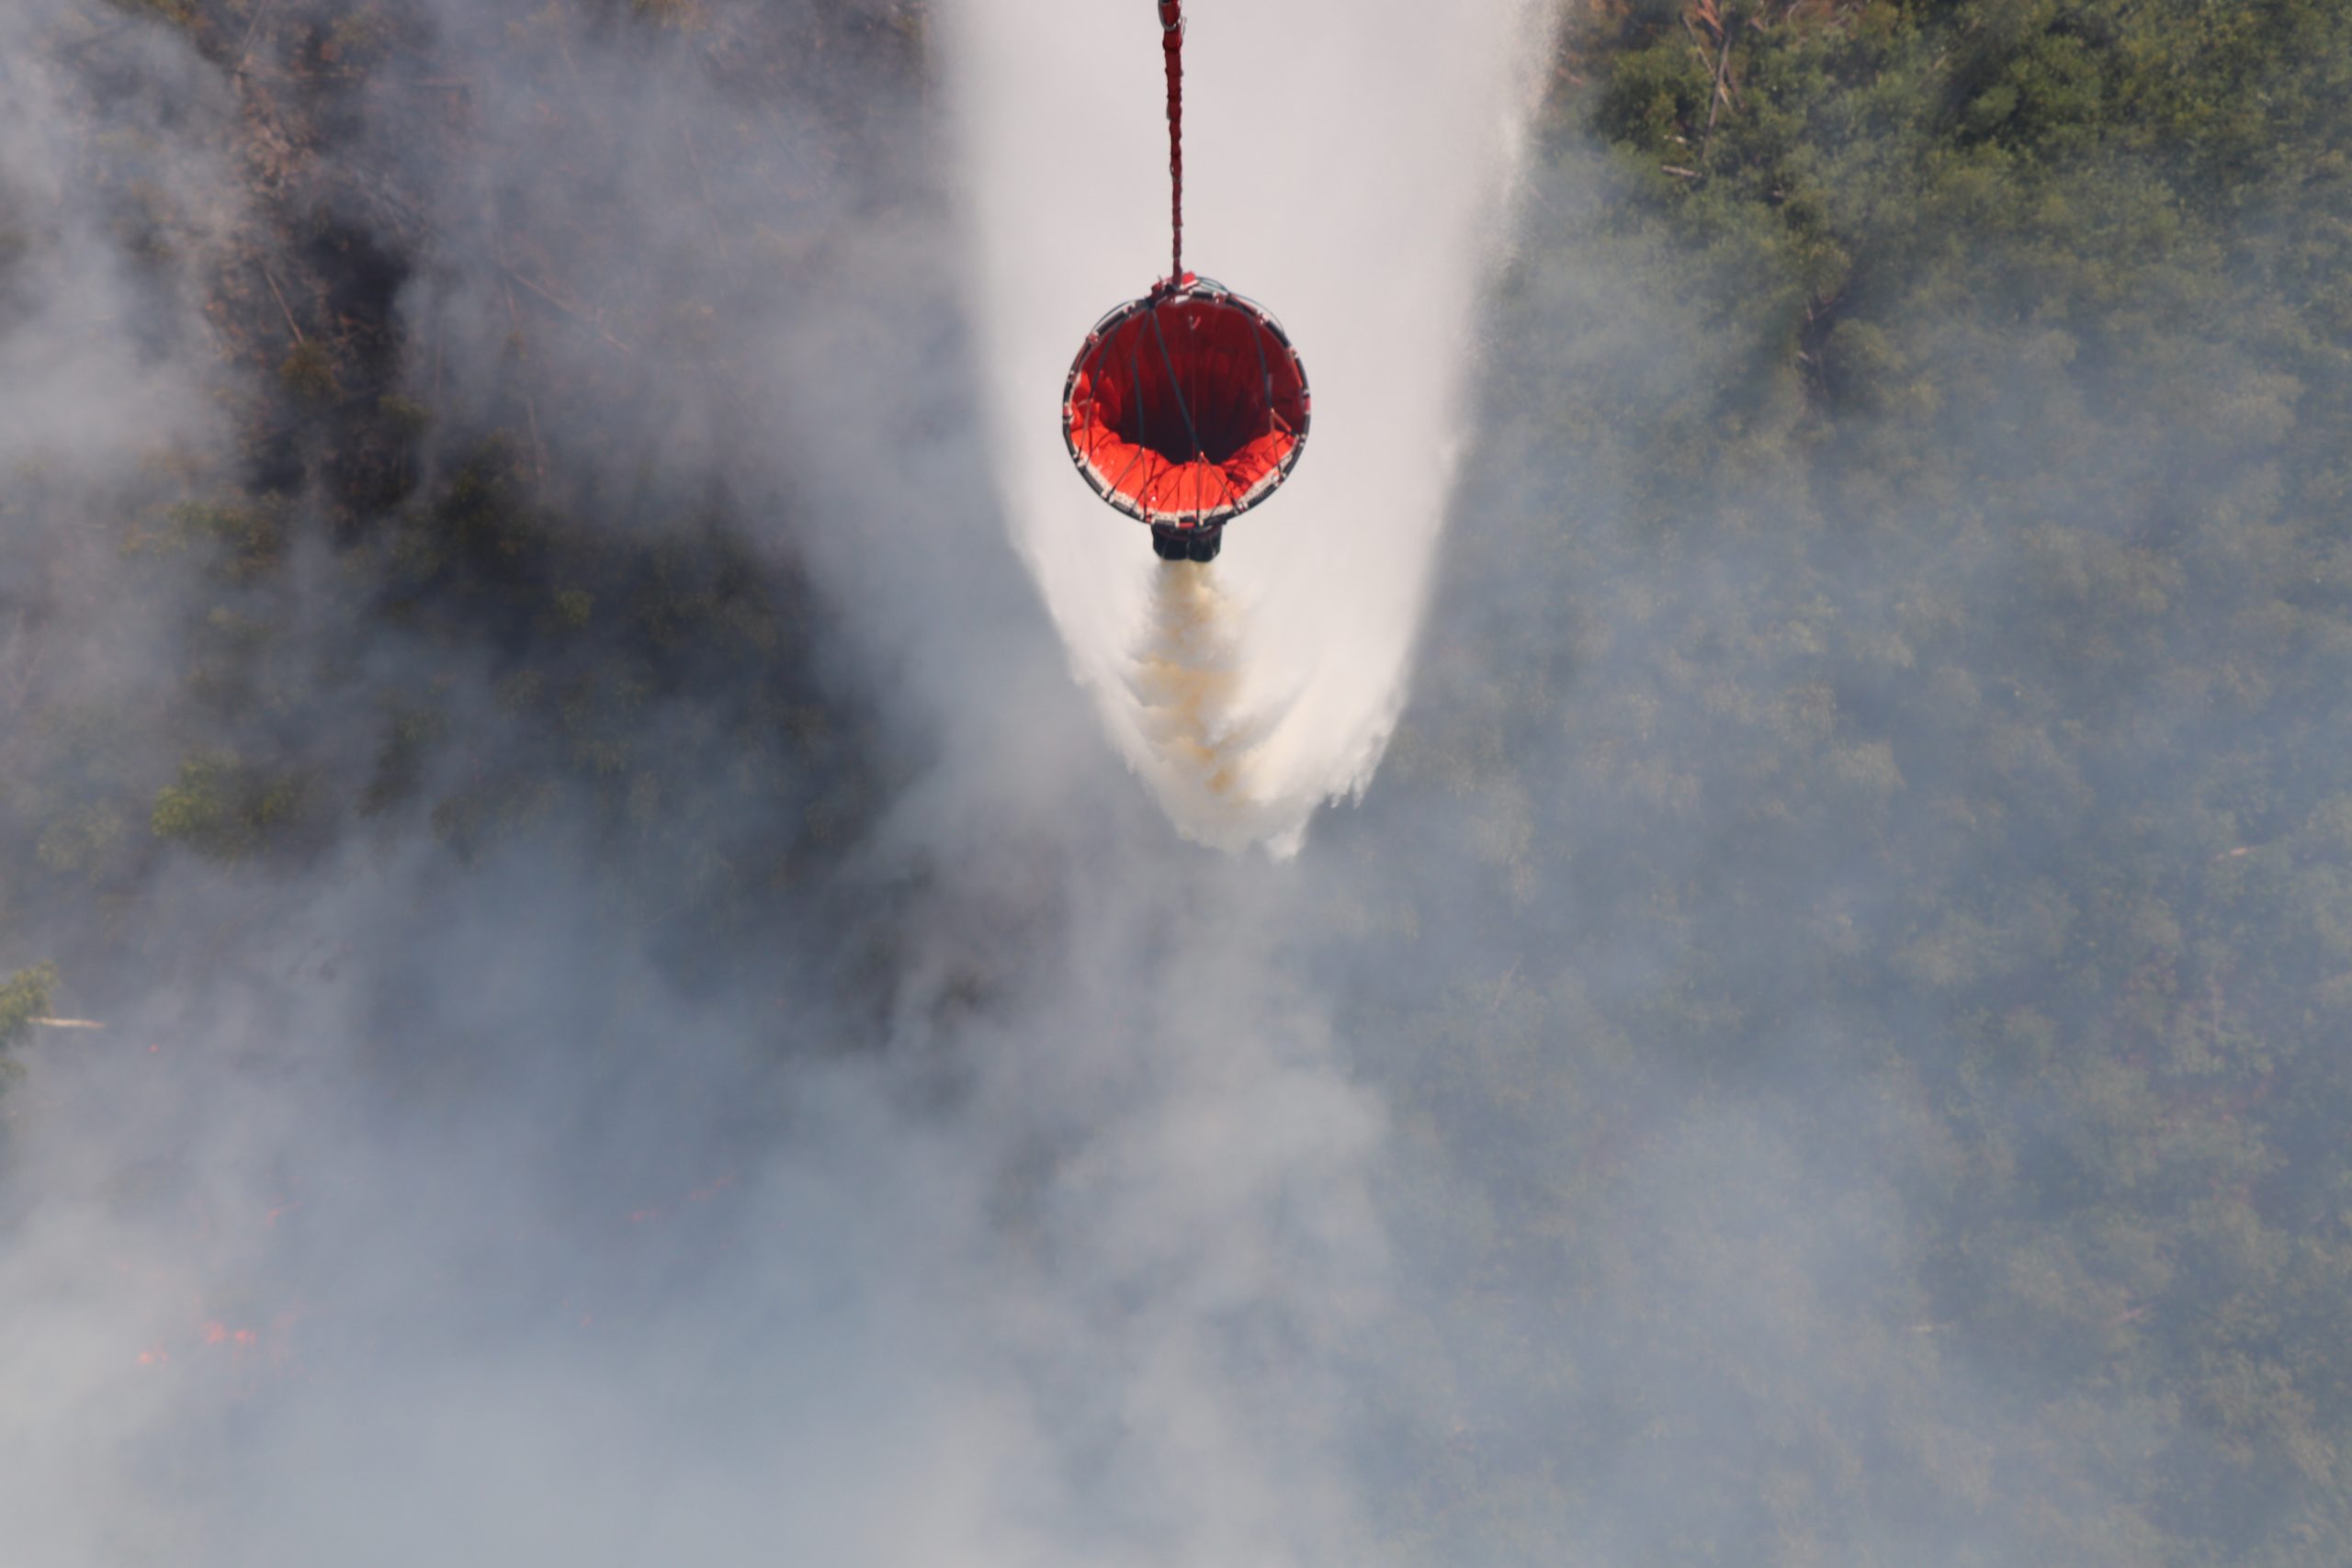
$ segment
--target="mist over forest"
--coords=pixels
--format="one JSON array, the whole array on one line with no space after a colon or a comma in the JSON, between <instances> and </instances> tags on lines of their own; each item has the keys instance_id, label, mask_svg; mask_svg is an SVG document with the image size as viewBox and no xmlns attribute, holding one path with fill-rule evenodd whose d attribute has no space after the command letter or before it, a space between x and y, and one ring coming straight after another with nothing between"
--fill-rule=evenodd
<instances>
[{"instance_id":1,"label":"mist over forest","mask_svg":"<svg viewBox=\"0 0 2352 1568\"><path fill-rule=\"evenodd\" d=\"M2352 36L2319 0L1588 0L1544 9L1544 88L1478 300L1452 490L1385 758L1286 855L1193 842L1107 734L1013 542L960 142L991 0L15 0L0 13L0 1561L51 1565L827 1563L2338 1566L2352 1541ZM1234 525L1238 558L1313 502L1314 450L1297 490ZM1371 0L1389 48L1443 52L1426 7ZM1341 25L1339 0L1287 0L1283 26ZM1149 94L1157 41L1138 3L1136 71ZM1196 38L1249 9L1198 0ZM1107 299L1069 300L1071 348Z\"/></svg>"}]
</instances>

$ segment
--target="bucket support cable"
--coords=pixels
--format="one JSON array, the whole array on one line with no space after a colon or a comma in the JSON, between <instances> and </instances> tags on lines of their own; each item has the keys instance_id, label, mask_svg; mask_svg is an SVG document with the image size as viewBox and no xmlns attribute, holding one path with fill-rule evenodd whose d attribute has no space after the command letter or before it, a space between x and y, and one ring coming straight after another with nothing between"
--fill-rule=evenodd
<instances>
[{"instance_id":1,"label":"bucket support cable","mask_svg":"<svg viewBox=\"0 0 2352 1568\"><path fill-rule=\"evenodd\" d=\"M1180 284L1183 276L1182 259L1182 51L1184 31L1181 0L1156 0L1163 34L1162 44L1166 70L1167 114L1170 134L1170 169L1171 179L1171 255L1170 288Z\"/></svg>"}]
</instances>

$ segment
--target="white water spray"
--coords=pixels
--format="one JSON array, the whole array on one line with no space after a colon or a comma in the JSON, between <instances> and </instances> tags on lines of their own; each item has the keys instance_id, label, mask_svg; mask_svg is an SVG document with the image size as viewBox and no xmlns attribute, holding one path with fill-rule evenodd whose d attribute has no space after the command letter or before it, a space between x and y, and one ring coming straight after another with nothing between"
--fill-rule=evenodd
<instances>
[{"instance_id":1,"label":"white water spray","mask_svg":"<svg viewBox=\"0 0 2352 1568\"><path fill-rule=\"evenodd\" d=\"M1234 524L1214 568L1163 567L1141 527L1102 506L1073 474L1060 441L1056 405L1071 356L1101 311L1145 291L1167 264L1167 150L1157 19L1143 0L961 0L952 41L993 426L1016 542L1114 738L1185 833L1209 843L1295 851L1316 807L1368 784L1399 714L1461 430L1476 297L1496 246L1557 7L1539 0L1466 0L1438 14L1412 0L1211 0L1191 6L1185 55L1186 265L1266 303L1298 343L1316 397L1313 437L1283 493Z\"/></svg>"}]
</instances>

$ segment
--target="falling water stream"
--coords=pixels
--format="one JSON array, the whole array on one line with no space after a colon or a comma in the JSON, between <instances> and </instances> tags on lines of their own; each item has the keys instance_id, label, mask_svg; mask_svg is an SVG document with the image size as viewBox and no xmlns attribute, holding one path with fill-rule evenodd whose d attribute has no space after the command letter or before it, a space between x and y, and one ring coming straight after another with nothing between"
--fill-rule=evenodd
<instances>
[{"instance_id":1,"label":"falling water stream","mask_svg":"<svg viewBox=\"0 0 2352 1568\"><path fill-rule=\"evenodd\" d=\"M1184 832L1207 843L1294 852L1318 806L1362 791L1378 764L1399 712L1464 421L1478 290L1498 253L1532 101L1549 55L1545 6L1525 0L1465 0L1439 15L1412 0L1205 0L1191 6L1185 54L1186 265L1266 303L1290 328L1314 383L1315 432L1291 484L1228 530L1224 556L1209 568L1161 565L1139 525L1104 508L1071 473L1056 417L1062 379L1089 324L1106 308L1144 292L1165 265L1168 191L1158 26L1148 6L1053 0L962 0L951 18L961 156L1001 487L1019 548L1114 740Z\"/></svg>"}]
</instances>

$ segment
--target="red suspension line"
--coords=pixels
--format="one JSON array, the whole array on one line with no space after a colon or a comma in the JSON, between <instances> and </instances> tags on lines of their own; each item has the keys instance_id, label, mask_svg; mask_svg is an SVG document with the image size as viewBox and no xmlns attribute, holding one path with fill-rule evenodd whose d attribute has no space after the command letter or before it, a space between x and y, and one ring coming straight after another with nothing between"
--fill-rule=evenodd
<instances>
[{"instance_id":1,"label":"red suspension line","mask_svg":"<svg viewBox=\"0 0 2352 1568\"><path fill-rule=\"evenodd\" d=\"M1171 181L1171 260L1170 287L1176 286L1182 278L1182 51L1183 37L1182 0L1159 0L1159 12L1162 26L1167 89L1167 111L1170 142L1170 167Z\"/></svg>"}]
</instances>

